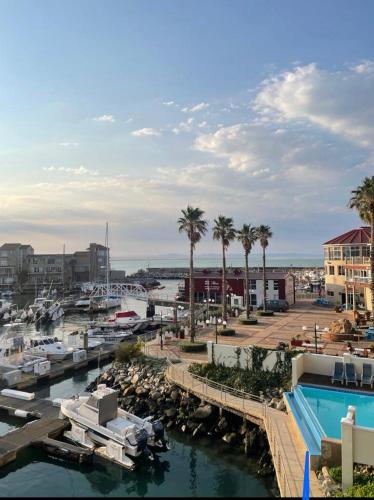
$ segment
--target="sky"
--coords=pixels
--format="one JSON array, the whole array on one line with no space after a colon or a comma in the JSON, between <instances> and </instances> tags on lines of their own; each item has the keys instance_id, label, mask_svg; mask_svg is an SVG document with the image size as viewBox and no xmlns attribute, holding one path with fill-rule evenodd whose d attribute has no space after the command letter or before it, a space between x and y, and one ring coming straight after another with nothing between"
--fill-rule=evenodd
<instances>
[{"instance_id":1,"label":"sky","mask_svg":"<svg viewBox=\"0 0 374 500\"><path fill-rule=\"evenodd\" d=\"M189 204L200 207L211 225L219 214L232 217L237 228L244 223L270 225L273 233L268 252L322 253L322 243L363 223L347 206L351 191L368 175L374 175L374 46L372 32L374 1L330 0L303 2L296 0L56 0L0 0L0 242L31 243L36 252L59 252L65 243L67 252L86 248L89 242L105 242L105 221L109 221L112 256L154 255L189 252L186 236L178 233L177 222L181 210ZM209 232L197 247L198 254L221 251ZM239 243L233 243L230 251L240 252Z\"/></svg>"}]
</instances>

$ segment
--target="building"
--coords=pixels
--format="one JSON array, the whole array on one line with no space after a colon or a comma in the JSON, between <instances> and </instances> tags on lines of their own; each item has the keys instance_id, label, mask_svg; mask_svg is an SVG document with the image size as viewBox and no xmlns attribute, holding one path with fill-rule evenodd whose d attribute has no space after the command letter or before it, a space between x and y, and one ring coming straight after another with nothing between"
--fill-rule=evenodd
<instances>
[{"instance_id":1,"label":"building","mask_svg":"<svg viewBox=\"0 0 374 500\"><path fill-rule=\"evenodd\" d=\"M27 244L25 245L18 243L5 243L0 248L0 287L5 288L15 286L22 283L27 280L27 260L29 256L33 255L34 251L33 247Z\"/></svg>"},{"instance_id":2,"label":"building","mask_svg":"<svg viewBox=\"0 0 374 500\"><path fill-rule=\"evenodd\" d=\"M202 302L207 298L213 299L215 303L221 303L222 289L222 270L205 269L200 271L194 270L194 276L195 298L196 302ZM266 287L266 293L267 299L285 299L291 304L295 303L295 283L294 276L290 273L275 271L267 272ZM228 269L226 273L226 280L228 300L231 296L230 304L234 305L239 305L244 302L240 297L244 299L245 291L245 272L240 268ZM263 285L262 272L249 272L249 298L251 306L257 306L261 304L263 299ZM189 277L185 277L185 297L189 297Z\"/></svg>"},{"instance_id":3,"label":"building","mask_svg":"<svg viewBox=\"0 0 374 500\"><path fill-rule=\"evenodd\" d=\"M328 241L323 244L324 250L325 280L326 298L334 304L345 305L347 309L351 306L355 309L360 306L371 311L371 294L370 285L371 281L370 262L370 246L371 232L370 227L361 227L349 231Z\"/></svg>"}]
</instances>

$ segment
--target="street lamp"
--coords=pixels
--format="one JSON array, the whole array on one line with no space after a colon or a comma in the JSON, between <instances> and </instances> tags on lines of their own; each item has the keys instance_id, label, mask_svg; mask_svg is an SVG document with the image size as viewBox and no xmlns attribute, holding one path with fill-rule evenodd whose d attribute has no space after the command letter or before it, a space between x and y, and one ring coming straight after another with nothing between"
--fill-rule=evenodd
<instances>
[{"instance_id":1,"label":"street lamp","mask_svg":"<svg viewBox=\"0 0 374 500\"><path fill-rule=\"evenodd\" d=\"M160 330L159 334L160 336L160 349L163 350L163 337L162 320L162 312L161 310L160 317Z\"/></svg>"},{"instance_id":2,"label":"street lamp","mask_svg":"<svg viewBox=\"0 0 374 500\"><path fill-rule=\"evenodd\" d=\"M326 327L322 330L320 329L319 325L315 323L314 326L314 335L315 347L315 351L316 355L318 353L317 340L317 332L320 333L323 331L324 332L328 332L330 328ZM302 328L302 329L304 332L308 331L308 327L304 325Z\"/></svg>"}]
</instances>

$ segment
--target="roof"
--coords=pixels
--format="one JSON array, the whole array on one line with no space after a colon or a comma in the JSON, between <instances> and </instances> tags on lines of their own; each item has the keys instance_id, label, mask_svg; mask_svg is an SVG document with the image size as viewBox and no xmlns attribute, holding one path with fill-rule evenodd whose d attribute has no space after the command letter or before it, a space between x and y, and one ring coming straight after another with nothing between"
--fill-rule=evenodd
<instances>
[{"instance_id":1,"label":"roof","mask_svg":"<svg viewBox=\"0 0 374 500\"><path fill-rule=\"evenodd\" d=\"M342 244L370 244L371 234L371 230L369 226L364 226L359 228L351 230L324 243L323 245Z\"/></svg>"},{"instance_id":2,"label":"roof","mask_svg":"<svg viewBox=\"0 0 374 500\"><path fill-rule=\"evenodd\" d=\"M16 249L22 245L19 243L4 243L0 248L2 250L12 250Z\"/></svg>"}]
</instances>

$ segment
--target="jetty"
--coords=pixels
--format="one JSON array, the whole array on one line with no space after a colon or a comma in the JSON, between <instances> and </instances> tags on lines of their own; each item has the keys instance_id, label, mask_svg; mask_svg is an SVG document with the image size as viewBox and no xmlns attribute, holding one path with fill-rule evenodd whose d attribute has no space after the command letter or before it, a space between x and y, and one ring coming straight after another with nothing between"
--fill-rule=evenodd
<instances>
[{"instance_id":1,"label":"jetty","mask_svg":"<svg viewBox=\"0 0 374 500\"><path fill-rule=\"evenodd\" d=\"M284 412L270 407L258 397L244 392L235 390L202 377L193 375L188 371L186 363L174 364L169 362L166 374L168 379L203 400L228 411L232 412L248 420L257 424L266 431L276 474L279 489L282 497L301 497L303 490L304 467L306 447L295 428L291 416ZM324 496L314 471L310 471L310 497L319 497Z\"/></svg>"}]
</instances>

